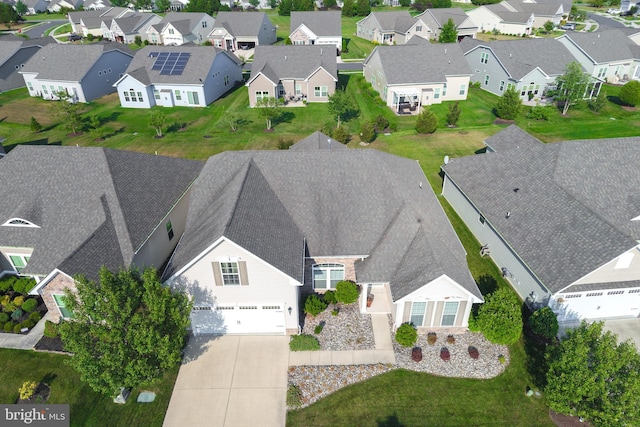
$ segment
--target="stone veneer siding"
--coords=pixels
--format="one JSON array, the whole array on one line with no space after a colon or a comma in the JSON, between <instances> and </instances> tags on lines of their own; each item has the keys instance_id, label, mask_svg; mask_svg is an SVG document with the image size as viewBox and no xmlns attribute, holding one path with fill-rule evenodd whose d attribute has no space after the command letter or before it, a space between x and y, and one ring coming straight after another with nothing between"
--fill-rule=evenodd
<instances>
[{"instance_id":1,"label":"stone veneer siding","mask_svg":"<svg viewBox=\"0 0 640 427\"><path fill-rule=\"evenodd\" d=\"M75 291L75 283L73 279L63 274L58 273L54 278L49 281L42 291L42 297L50 314L51 321L58 324L61 319L61 315L53 297L54 294L63 294L65 289L70 289Z\"/></svg>"},{"instance_id":2,"label":"stone veneer siding","mask_svg":"<svg viewBox=\"0 0 640 427\"><path fill-rule=\"evenodd\" d=\"M313 281L312 266L318 264L340 264L344 265L345 271L345 280L350 280L356 282L355 266L354 265L356 261L360 260L360 258L323 258L320 257L316 258L305 258L304 285L300 291L301 299L300 297L301 311L302 313L304 306L304 302L307 296L315 292L313 288ZM323 293L323 289L318 292Z\"/></svg>"}]
</instances>

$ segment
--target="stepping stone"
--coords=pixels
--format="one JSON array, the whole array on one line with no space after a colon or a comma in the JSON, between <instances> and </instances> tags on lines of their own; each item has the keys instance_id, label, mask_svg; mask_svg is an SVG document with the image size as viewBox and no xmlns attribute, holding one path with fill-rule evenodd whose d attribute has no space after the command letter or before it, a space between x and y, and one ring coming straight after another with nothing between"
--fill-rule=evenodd
<instances>
[{"instance_id":1,"label":"stepping stone","mask_svg":"<svg viewBox=\"0 0 640 427\"><path fill-rule=\"evenodd\" d=\"M138 395L137 400L138 403L149 403L154 401L156 396L157 395L153 392L147 391L143 391Z\"/></svg>"}]
</instances>

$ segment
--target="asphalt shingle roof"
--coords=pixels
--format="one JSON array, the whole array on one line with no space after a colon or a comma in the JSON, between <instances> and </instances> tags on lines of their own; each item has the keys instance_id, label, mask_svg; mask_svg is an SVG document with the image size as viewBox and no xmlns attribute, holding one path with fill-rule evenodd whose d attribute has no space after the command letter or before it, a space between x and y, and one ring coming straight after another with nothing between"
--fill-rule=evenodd
<instances>
[{"instance_id":1,"label":"asphalt shingle roof","mask_svg":"<svg viewBox=\"0 0 640 427\"><path fill-rule=\"evenodd\" d=\"M415 24L416 20L412 17L408 11L395 11L391 12L372 12L371 15L377 20L380 25L381 30L386 31L396 31L402 33L407 31Z\"/></svg>"},{"instance_id":2,"label":"asphalt shingle roof","mask_svg":"<svg viewBox=\"0 0 640 427\"><path fill-rule=\"evenodd\" d=\"M531 12L513 12L509 10L503 5L498 3L499 4L489 4L483 6L495 14L499 17L505 22L518 23L527 23L532 14Z\"/></svg>"},{"instance_id":3,"label":"asphalt shingle roof","mask_svg":"<svg viewBox=\"0 0 640 427\"><path fill-rule=\"evenodd\" d=\"M439 44L433 44L418 37L413 37L408 44L395 46L377 46L370 56L378 54L383 67L385 76L388 84L418 84L434 82L446 82L446 76L459 75L471 75L472 72L463 54L459 44L455 43Z\"/></svg>"},{"instance_id":4,"label":"asphalt shingle roof","mask_svg":"<svg viewBox=\"0 0 640 427\"><path fill-rule=\"evenodd\" d=\"M265 12L253 12L249 13L233 12L219 12L215 19L214 28L224 27L228 31L235 37L257 37L260 31L261 26L266 16Z\"/></svg>"},{"instance_id":5,"label":"asphalt shingle roof","mask_svg":"<svg viewBox=\"0 0 640 427\"><path fill-rule=\"evenodd\" d=\"M469 19L469 16L460 8L431 8L433 9L428 9L420 15L415 17L418 18L425 14L430 14L437 23L442 27L446 24L450 17L458 28L465 20Z\"/></svg>"},{"instance_id":6,"label":"asphalt shingle roof","mask_svg":"<svg viewBox=\"0 0 640 427\"><path fill-rule=\"evenodd\" d=\"M96 277L101 265L112 267L124 267L129 265L135 253L154 229L162 220L195 179L203 164L196 161L99 148L18 145L3 159L0 174L3 183L12 183L0 189L0 224L12 218L20 218L31 222L41 228L0 226L0 245L33 248L33 253L23 273L45 275L59 267L69 275L83 274L92 279Z\"/></svg>"},{"instance_id":7,"label":"asphalt shingle roof","mask_svg":"<svg viewBox=\"0 0 640 427\"><path fill-rule=\"evenodd\" d=\"M484 141L485 145L495 151L502 151L510 149L515 149L536 147L543 143L536 138L524 131L516 125L511 125L488 138Z\"/></svg>"},{"instance_id":8,"label":"asphalt shingle roof","mask_svg":"<svg viewBox=\"0 0 640 427\"><path fill-rule=\"evenodd\" d=\"M302 280L302 261L304 242L310 256L334 256L369 255L365 260L355 264L358 281L391 281L394 301L445 273L480 299L480 293L467 268L464 251L418 164L414 161L373 150L289 150L285 151L247 151L225 152L212 157L207 162L193 188L185 233L163 277L169 278L223 235L298 280Z\"/></svg>"},{"instance_id":9,"label":"asphalt shingle roof","mask_svg":"<svg viewBox=\"0 0 640 427\"><path fill-rule=\"evenodd\" d=\"M598 63L636 58L640 58L640 46L635 45L626 35L624 32L617 29L608 29L602 31L581 33L579 32L574 32L565 36L574 42L594 60Z\"/></svg>"},{"instance_id":10,"label":"asphalt shingle roof","mask_svg":"<svg viewBox=\"0 0 640 427\"><path fill-rule=\"evenodd\" d=\"M331 49L330 46L316 45L287 45L265 46L260 45L255 47L254 59L251 72L250 80L261 72L274 82L287 78L305 79L320 67L324 68L327 72L337 80L337 62L335 53L335 49Z\"/></svg>"},{"instance_id":11,"label":"asphalt shingle roof","mask_svg":"<svg viewBox=\"0 0 640 427\"><path fill-rule=\"evenodd\" d=\"M185 35L191 33L192 31L207 14L196 12L171 12L166 14L164 18L159 23L154 25L159 31L165 27L170 22L181 34Z\"/></svg>"},{"instance_id":12,"label":"asphalt shingle roof","mask_svg":"<svg viewBox=\"0 0 640 427\"><path fill-rule=\"evenodd\" d=\"M337 11L327 11L309 12L291 11L290 29L292 32L302 24L309 28L315 34L319 36L341 36L342 31L341 24L341 12Z\"/></svg>"},{"instance_id":13,"label":"asphalt shingle roof","mask_svg":"<svg viewBox=\"0 0 640 427\"><path fill-rule=\"evenodd\" d=\"M347 148L345 145L335 140L321 132L317 131L288 148L291 150L342 150Z\"/></svg>"},{"instance_id":14,"label":"asphalt shingle roof","mask_svg":"<svg viewBox=\"0 0 640 427\"><path fill-rule=\"evenodd\" d=\"M640 137L576 141L532 146L525 150L512 149L451 160L443 169L497 231L536 275L551 291L556 292L635 246L640 238L640 221L630 221L640 214L640 176L636 167L640 162Z\"/></svg>"}]
</instances>

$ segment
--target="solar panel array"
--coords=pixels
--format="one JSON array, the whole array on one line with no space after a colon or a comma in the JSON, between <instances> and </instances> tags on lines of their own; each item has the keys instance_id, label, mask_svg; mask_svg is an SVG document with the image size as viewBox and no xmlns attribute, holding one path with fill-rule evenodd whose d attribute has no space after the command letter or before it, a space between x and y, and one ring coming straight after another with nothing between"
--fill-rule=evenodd
<instances>
[{"instance_id":1,"label":"solar panel array","mask_svg":"<svg viewBox=\"0 0 640 427\"><path fill-rule=\"evenodd\" d=\"M184 52L150 52L149 56L156 58L155 62L151 69L156 71L160 71L160 75L182 75L183 72L189 60L191 54Z\"/></svg>"}]
</instances>

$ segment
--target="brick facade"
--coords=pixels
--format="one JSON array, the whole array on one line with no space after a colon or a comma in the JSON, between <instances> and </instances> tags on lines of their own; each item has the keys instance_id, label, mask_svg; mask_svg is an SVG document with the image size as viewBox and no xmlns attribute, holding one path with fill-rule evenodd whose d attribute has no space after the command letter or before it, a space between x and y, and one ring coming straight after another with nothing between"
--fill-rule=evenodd
<instances>
[{"instance_id":1,"label":"brick facade","mask_svg":"<svg viewBox=\"0 0 640 427\"><path fill-rule=\"evenodd\" d=\"M345 280L350 280L356 282L355 265L356 260L357 262L361 258L305 258L304 285L301 290L301 303L304 303L306 296L315 292L313 288L313 276L312 267L317 264L340 264L344 265L345 273ZM319 291L323 293L323 290Z\"/></svg>"},{"instance_id":2,"label":"brick facade","mask_svg":"<svg viewBox=\"0 0 640 427\"><path fill-rule=\"evenodd\" d=\"M61 319L61 315L53 296L55 294L64 294L65 289L70 289L75 291L75 281L64 274L58 273L54 278L50 280L44 288L42 294L42 298L46 305L50 315L50 320L55 323L59 323Z\"/></svg>"}]
</instances>

